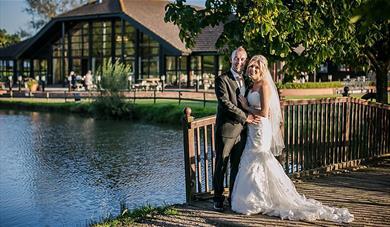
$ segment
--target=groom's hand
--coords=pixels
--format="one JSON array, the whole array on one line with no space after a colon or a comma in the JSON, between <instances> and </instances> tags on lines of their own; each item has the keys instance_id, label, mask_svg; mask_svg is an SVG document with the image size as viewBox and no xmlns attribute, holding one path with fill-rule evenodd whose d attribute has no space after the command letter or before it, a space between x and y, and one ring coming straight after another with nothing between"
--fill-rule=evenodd
<instances>
[{"instance_id":1,"label":"groom's hand","mask_svg":"<svg viewBox=\"0 0 390 227\"><path fill-rule=\"evenodd\" d=\"M244 110L249 111L250 108L249 107L247 99L243 96L241 95L239 95L238 98L241 105L243 109L246 109Z\"/></svg>"},{"instance_id":2,"label":"groom's hand","mask_svg":"<svg viewBox=\"0 0 390 227\"><path fill-rule=\"evenodd\" d=\"M247 123L252 124L256 124L260 122L260 116L255 115L251 114L249 114L246 120Z\"/></svg>"}]
</instances>

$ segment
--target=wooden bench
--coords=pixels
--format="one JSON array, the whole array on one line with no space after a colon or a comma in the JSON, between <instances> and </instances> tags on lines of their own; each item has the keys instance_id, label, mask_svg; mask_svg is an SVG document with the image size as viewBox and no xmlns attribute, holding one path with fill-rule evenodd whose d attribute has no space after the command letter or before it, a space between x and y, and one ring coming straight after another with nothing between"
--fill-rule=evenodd
<instances>
[{"instance_id":1,"label":"wooden bench","mask_svg":"<svg viewBox=\"0 0 390 227\"><path fill-rule=\"evenodd\" d=\"M141 83L137 84L134 84L133 87L136 90L145 90L143 91L152 90L159 90L161 89L161 85L160 81L162 81L158 78L149 78L141 80Z\"/></svg>"}]
</instances>

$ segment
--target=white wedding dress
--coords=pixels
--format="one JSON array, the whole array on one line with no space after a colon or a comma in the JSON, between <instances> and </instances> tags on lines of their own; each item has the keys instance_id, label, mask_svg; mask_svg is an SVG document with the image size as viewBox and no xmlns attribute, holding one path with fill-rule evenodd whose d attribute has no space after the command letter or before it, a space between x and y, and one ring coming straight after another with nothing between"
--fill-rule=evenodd
<instances>
[{"instance_id":1,"label":"white wedding dress","mask_svg":"<svg viewBox=\"0 0 390 227\"><path fill-rule=\"evenodd\" d=\"M248 133L246 145L241 158L239 169L235 182L232 194L232 210L238 213L247 214L247 215L260 213L272 216L277 216L283 219L312 221L318 219L322 219L340 222L349 222L353 221L353 215L349 213L347 209L343 208L337 208L326 206L315 200L306 198L298 193L293 183L285 173L283 168L270 151L272 137L270 120L262 117L259 124L248 124ZM260 108L260 94L256 92L249 92L248 99L249 105L256 108Z\"/></svg>"}]
</instances>

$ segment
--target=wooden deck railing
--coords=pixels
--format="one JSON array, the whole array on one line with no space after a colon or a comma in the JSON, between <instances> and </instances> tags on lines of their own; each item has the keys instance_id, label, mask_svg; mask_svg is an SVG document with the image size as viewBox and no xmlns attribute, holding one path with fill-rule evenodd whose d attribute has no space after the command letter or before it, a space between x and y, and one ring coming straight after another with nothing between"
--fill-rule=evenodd
<instances>
[{"instance_id":1,"label":"wooden deck railing","mask_svg":"<svg viewBox=\"0 0 390 227\"><path fill-rule=\"evenodd\" d=\"M301 100L281 101L282 110L284 117L284 136L286 147L280 160L285 169L286 173L294 175L312 174L316 172L349 167L357 165L362 161L390 153L390 106L370 102L354 98L331 98L318 100ZM186 107L183 121L186 189L187 202L209 196L213 193L212 183L215 161L214 129L215 125L215 116L201 118L194 120L191 116L191 110ZM225 187L229 185L227 174L225 180Z\"/></svg>"}]
</instances>

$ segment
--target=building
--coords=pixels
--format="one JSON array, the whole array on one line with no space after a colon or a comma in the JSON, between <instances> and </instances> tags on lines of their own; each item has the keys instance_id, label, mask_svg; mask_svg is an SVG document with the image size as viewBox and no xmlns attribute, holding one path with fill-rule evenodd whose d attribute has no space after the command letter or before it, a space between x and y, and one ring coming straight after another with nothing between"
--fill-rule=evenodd
<instances>
[{"instance_id":1,"label":"building","mask_svg":"<svg viewBox=\"0 0 390 227\"><path fill-rule=\"evenodd\" d=\"M131 66L133 83L138 83L147 78L158 78L165 77L167 85L180 86L192 86L197 78L201 81L212 84L214 76L225 70L228 64L224 58L218 54L215 45L217 39L223 30L223 26L205 28L196 40L196 45L191 49L186 48L184 43L179 39L179 28L171 23L164 22L166 0L100 0L92 1L75 9L55 17L49 22L33 37L11 46L0 49L0 75L3 79L12 76L14 82L21 75L23 79L38 76L45 79L48 84L64 84L71 70L83 76L89 69L95 74L102 63L110 59L114 61L119 60Z\"/></svg>"}]
</instances>

